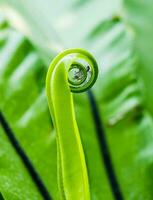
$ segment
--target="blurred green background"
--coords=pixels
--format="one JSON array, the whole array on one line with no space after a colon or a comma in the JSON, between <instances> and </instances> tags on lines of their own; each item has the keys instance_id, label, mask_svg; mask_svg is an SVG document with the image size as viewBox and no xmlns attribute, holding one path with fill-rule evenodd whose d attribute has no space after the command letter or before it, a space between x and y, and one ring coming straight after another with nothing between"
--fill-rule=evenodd
<instances>
[{"instance_id":1,"label":"blurred green background","mask_svg":"<svg viewBox=\"0 0 153 200\"><path fill-rule=\"evenodd\" d=\"M94 54L99 66L99 77L92 90L100 113L101 123L104 128L104 134L111 165L118 187L114 189L111 178L108 173L107 164L104 158L105 149L102 153L98 139L90 104L87 93L74 95L76 115L86 159L89 177L91 196L91 200L110 200L114 199L139 200L153 200L153 194L153 96L153 55L153 0L55 0L0 0L0 110L12 132L27 156L42 182L44 190L38 184L31 175L22 158L12 144L2 123L2 116L0 120L0 191L6 200L29 200L52 199L59 200L57 181L57 174L56 135L48 109L45 92L45 77L49 64L55 55L66 48L83 48Z\"/></svg>"}]
</instances>

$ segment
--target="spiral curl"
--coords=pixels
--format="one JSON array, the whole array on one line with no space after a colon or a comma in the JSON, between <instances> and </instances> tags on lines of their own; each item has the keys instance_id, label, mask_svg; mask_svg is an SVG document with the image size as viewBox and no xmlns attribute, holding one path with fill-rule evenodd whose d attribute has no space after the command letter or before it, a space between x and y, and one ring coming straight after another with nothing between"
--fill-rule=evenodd
<instances>
[{"instance_id":1,"label":"spiral curl","mask_svg":"<svg viewBox=\"0 0 153 200\"><path fill-rule=\"evenodd\" d=\"M75 49L68 49L62 52L55 57L51 64L53 66L60 64L62 62L64 62L65 65L68 73L68 81L70 88L71 92L76 93L84 92L85 91L92 87L97 79L98 75L98 66L96 61L90 53L85 50L77 48Z\"/></svg>"}]
</instances>

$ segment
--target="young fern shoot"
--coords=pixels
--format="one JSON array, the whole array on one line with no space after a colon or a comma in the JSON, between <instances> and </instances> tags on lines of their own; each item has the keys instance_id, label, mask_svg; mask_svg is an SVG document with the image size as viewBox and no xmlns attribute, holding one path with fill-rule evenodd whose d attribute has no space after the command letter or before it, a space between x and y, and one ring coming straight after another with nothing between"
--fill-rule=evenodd
<instances>
[{"instance_id":1,"label":"young fern shoot","mask_svg":"<svg viewBox=\"0 0 153 200\"><path fill-rule=\"evenodd\" d=\"M46 83L46 89L48 102L51 115L56 131L57 144L58 168L58 181L60 197L63 200L90 200L90 195L88 175L87 170L84 153L77 124L75 116L73 101L73 97L71 92L79 93L85 91L91 87L95 82L97 78L98 73L98 69L97 64L94 58L87 51L80 49L68 49L56 56L54 60L51 63L47 74Z\"/></svg>"}]
</instances>

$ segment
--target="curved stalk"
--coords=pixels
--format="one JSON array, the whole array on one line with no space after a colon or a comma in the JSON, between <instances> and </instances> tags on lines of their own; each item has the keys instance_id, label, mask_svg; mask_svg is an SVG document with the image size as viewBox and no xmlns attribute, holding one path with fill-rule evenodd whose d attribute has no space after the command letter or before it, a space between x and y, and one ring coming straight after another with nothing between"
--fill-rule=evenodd
<instances>
[{"instance_id":1,"label":"curved stalk","mask_svg":"<svg viewBox=\"0 0 153 200\"><path fill-rule=\"evenodd\" d=\"M50 111L56 131L57 145L58 163L58 178L60 197L63 200L90 200L90 194L88 177L87 170L84 153L77 124L76 122L73 101L72 93L69 91L76 92L82 92L91 87L94 83L97 77L98 71L97 65L95 60L89 53L84 50L80 49L68 49L60 54L54 59L50 65L47 75L46 84L46 88L49 107Z\"/></svg>"}]
</instances>

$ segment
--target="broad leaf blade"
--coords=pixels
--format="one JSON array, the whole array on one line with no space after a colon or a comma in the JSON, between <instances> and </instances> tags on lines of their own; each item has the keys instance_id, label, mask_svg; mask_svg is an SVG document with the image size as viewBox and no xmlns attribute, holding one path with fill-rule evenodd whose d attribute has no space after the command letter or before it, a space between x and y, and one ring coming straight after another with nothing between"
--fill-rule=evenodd
<instances>
[{"instance_id":1,"label":"broad leaf blade","mask_svg":"<svg viewBox=\"0 0 153 200\"><path fill-rule=\"evenodd\" d=\"M49 134L53 131L52 127L52 123L50 118L44 91L44 82L46 69L28 41L20 34L8 27L1 30L1 34L5 34L6 41L1 49L0 55L4 62L1 62L1 69L0 100L0 107L9 125L12 129L21 145L29 157L36 170L41 177L47 188L52 188L52 194L54 198L58 198L56 179L56 154L55 133ZM41 196L27 170L23 164L20 157L16 153L14 149L11 145L4 131L0 126L1 132L1 168L1 187L7 199L14 199L18 198L23 199L41 199ZM55 172L49 174L50 168ZM51 155L52 159L48 159ZM44 78L42 83L42 77Z\"/></svg>"}]
</instances>

